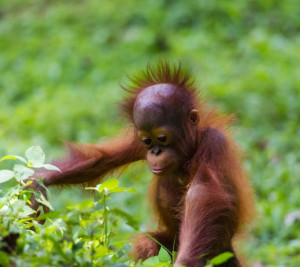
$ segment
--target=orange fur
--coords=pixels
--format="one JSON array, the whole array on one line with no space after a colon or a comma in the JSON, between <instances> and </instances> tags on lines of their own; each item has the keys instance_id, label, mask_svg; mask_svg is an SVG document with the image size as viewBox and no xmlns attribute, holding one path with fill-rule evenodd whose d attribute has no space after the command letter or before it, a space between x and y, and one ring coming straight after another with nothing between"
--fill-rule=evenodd
<instances>
[{"instance_id":1,"label":"orange fur","mask_svg":"<svg viewBox=\"0 0 300 267\"><path fill-rule=\"evenodd\" d=\"M180 149L184 162L177 174L164 177L155 177L151 184L150 199L158 224L158 229L148 234L171 250L175 240L175 249L179 251L175 266L184 265L188 267L204 266L207 260L225 251L233 251L232 241L236 234L242 231L249 222L254 211L253 198L253 192L240 161L241 156L238 148L231 138L229 127L232 117L218 114L215 109L209 109L206 103L197 97L197 89L193 80L188 73L182 70L181 66L170 66L167 62L162 62L153 67L149 67L139 75L131 79L131 85L124 88L129 94L121 104L121 109L134 127L133 114L133 108L139 94L147 87L158 84L170 84L176 87L177 98L167 100L173 108L179 108L182 114L180 119L181 127L177 129L177 145ZM132 127L129 134L114 141L101 145L67 144L70 154L68 158L55 163L63 172L59 174L52 172L43 173L45 185L84 184L93 185L102 180L104 176L117 169L139 160L145 160L146 150L138 140L136 129ZM140 235L136 239L131 253L136 260L143 259L158 254L159 246L153 240L144 235ZM192 128L184 118L186 112L193 109L198 110L200 121L196 128ZM236 257L221 266L241 266Z\"/></svg>"}]
</instances>

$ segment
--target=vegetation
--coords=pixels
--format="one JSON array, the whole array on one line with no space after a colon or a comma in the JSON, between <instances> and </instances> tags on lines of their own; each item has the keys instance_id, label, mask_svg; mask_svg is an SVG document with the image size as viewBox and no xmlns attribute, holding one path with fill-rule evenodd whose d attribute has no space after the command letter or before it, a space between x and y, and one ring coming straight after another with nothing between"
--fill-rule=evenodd
<instances>
[{"instance_id":1,"label":"vegetation","mask_svg":"<svg viewBox=\"0 0 300 267\"><path fill-rule=\"evenodd\" d=\"M109 208L106 204L111 194L122 192L132 192L132 189L120 188L118 179L110 179L100 185L85 189L94 190L98 193L95 198L84 201L74 206L66 207L65 213L55 212L40 216L38 220L47 218L47 222L44 226L39 224L32 216L35 211L27 205L31 204L30 194L34 193L37 201L53 210L51 205L42 194L27 188L33 181L28 179L32 174L33 168L44 167L51 169L56 169L56 167L48 164L43 166L45 155L39 147L31 147L26 152L26 159L14 156L6 156L1 160L10 159L20 160L27 165L14 164L14 171L4 170L0 171L0 182L4 182L10 178L18 183L11 187L0 200L0 229L4 238L13 234L18 236L17 246L10 242L1 242L0 261L5 267L14 262L17 266L105 266L120 266L114 262L122 263L129 260L126 254L130 248L128 244L121 245L113 241L114 233L112 229L118 225L118 220L114 217L123 217L128 225L136 229L138 228L136 221L128 214L117 207Z\"/></svg>"},{"instance_id":2,"label":"vegetation","mask_svg":"<svg viewBox=\"0 0 300 267\"><path fill-rule=\"evenodd\" d=\"M60 140L97 143L108 136L116 135L119 129L125 125L124 119L119 116L114 103L120 101L123 94L118 84L126 81L126 75L148 62L162 57L175 62L179 60L195 74L201 89L200 93L223 112L236 114L237 122L235 137L243 148L245 156L244 162L256 192L258 215L246 244L239 244L250 262L261 262L268 266L300 266L300 226L296 212L300 209L299 181L300 163L300 67L300 21L298 0L199 1L139 0L39 1L0 0L0 68L1 72L0 87L1 94L0 131L0 157L11 153L20 155L30 146L39 144L52 157L62 156L63 150ZM88 242L100 242L101 237L91 238L91 231L78 230L80 213L84 222L92 224L91 217L99 218L93 203L100 200L101 191L96 201L91 195L83 194L77 189L64 190L50 189L55 198L50 201L57 215L53 219L60 221L56 227L52 224L41 226L33 222L37 235L27 236L21 229L19 246L28 248L22 259L34 263L33 258L39 251L47 262L49 255L58 261L67 256L69 263L77 257L78 262L92 259L73 252L89 248L81 245L75 249L70 245L79 235ZM120 181L122 188L133 187L137 193L115 193L109 203L135 218L139 231L147 229L148 214L145 210L145 193L150 174L143 165L137 165L122 174ZM111 253L115 256L125 245L123 252L127 252L129 236L136 231L118 214L111 218L117 222L113 229L119 243ZM8 193L22 205L28 200L22 184L12 179L0 185L2 197L7 197ZM54 235L48 246L37 247L51 230ZM13 227L26 230L28 222L16 221ZM11 169L10 161L2 161L0 169ZM61 242L61 231L62 227L67 239ZM10 215L18 214L18 203ZM15 196L11 191L14 186L19 186ZM118 256L115 264L125 263ZM95 230L102 234L101 226ZM63 257L59 249L66 251ZM19 198L19 189L23 197ZM90 204L91 210L86 209Z\"/></svg>"}]
</instances>

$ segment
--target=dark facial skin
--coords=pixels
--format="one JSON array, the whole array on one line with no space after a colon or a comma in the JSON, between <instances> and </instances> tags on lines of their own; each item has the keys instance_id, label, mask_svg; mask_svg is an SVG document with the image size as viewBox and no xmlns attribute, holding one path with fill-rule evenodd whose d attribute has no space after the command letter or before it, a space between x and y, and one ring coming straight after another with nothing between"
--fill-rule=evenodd
<instances>
[{"instance_id":1,"label":"dark facial skin","mask_svg":"<svg viewBox=\"0 0 300 267\"><path fill-rule=\"evenodd\" d=\"M138 129L139 138L144 145L147 149L147 158L148 164L152 172L156 175L162 175L171 174L174 172L178 171L181 162L179 153L176 149L175 137L173 133L165 127L154 127L147 130Z\"/></svg>"},{"instance_id":2,"label":"dark facial skin","mask_svg":"<svg viewBox=\"0 0 300 267\"><path fill-rule=\"evenodd\" d=\"M178 110L173 107L168 106L168 98L173 96L175 89L173 85L167 84L158 84L144 89L137 98L134 108L133 114L134 118L134 122L137 129L140 141L144 144L147 149L147 161L150 168L153 173L158 176L162 176L180 172L180 169L183 163L183 158L179 151L177 144L180 122L183 118L183 116ZM192 111L194 115L196 111Z\"/></svg>"}]
</instances>

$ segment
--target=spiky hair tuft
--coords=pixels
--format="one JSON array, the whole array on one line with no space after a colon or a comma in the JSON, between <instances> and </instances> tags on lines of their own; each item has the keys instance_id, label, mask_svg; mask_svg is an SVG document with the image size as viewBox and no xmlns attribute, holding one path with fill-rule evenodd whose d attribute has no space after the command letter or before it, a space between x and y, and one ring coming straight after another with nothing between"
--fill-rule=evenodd
<instances>
[{"instance_id":1,"label":"spiky hair tuft","mask_svg":"<svg viewBox=\"0 0 300 267\"><path fill-rule=\"evenodd\" d=\"M188 99L192 100L196 98L196 92L195 81L187 71L183 69L180 63L176 64L170 64L168 61L161 60L153 64L148 64L145 70L142 70L136 74L132 76L128 76L129 82L128 86L121 86L128 94L125 98L120 105L121 114L125 114L132 121L132 116L134 104L138 95L142 91L146 88L158 84L171 84L177 87Z\"/></svg>"}]
</instances>

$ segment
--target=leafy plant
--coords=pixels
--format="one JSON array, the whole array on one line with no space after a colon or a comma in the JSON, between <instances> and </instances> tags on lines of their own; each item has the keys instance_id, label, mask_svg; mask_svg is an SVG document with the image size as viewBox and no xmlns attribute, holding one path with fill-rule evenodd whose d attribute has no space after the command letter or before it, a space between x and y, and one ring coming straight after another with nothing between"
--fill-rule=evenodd
<instances>
[{"instance_id":1,"label":"leafy plant","mask_svg":"<svg viewBox=\"0 0 300 267\"><path fill-rule=\"evenodd\" d=\"M66 214L55 211L46 214L42 214L36 219L32 216L36 211L30 208L30 198L33 193L37 201L53 210L52 206L42 194L26 188L32 181L27 179L31 177L34 172L33 168L45 167L52 170L57 168L44 163L45 155L40 147L32 147L25 152L26 158L11 155L2 158L1 160L11 159L20 161L27 165L17 168L13 167L14 171L7 175L9 170L0 171L0 178L2 182L15 178L16 184L8 189L0 199L0 261L3 266L7 266L12 263L18 266L60 266L64 265L81 266L113 266L118 263L127 262L127 265L133 264L126 255L130 247L124 240L120 245L115 241L110 240L117 235L117 228L119 219L124 219L128 225L137 230L138 225L134 218L118 207L109 207L107 203L113 194L123 192L134 192L134 190L120 187L117 179L110 179L94 187L86 188L97 192L93 198L67 208ZM8 244L7 237L16 236L16 244ZM44 225L40 225L37 221L43 219L48 219Z\"/></svg>"},{"instance_id":2,"label":"leafy plant","mask_svg":"<svg viewBox=\"0 0 300 267\"><path fill-rule=\"evenodd\" d=\"M150 266L152 267L169 266L173 266L171 257L169 253L165 248L161 247L161 248L158 255L156 256L151 257L145 260L143 263L146 267Z\"/></svg>"},{"instance_id":3,"label":"leafy plant","mask_svg":"<svg viewBox=\"0 0 300 267\"><path fill-rule=\"evenodd\" d=\"M0 159L0 162L6 160L12 159L22 161L23 165L18 164L14 164L13 171L9 170L0 170L0 183L3 183L13 178L14 178L19 181L24 181L22 180L27 179L30 177L34 174L34 172L33 168L44 168L49 170L53 170L60 171L56 166L49 164L45 164L45 154L41 148L41 147L37 146L33 146L29 148L28 148L25 153L25 158L20 156L13 155L9 155L5 156Z\"/></svg>"},{"instance_id":4,"label":"leafy plant","mask_svg":"<svg viewBox=\"0 0 300 267\"><path fill-rule=\"evenodd\" d=\"M208 262L205 266L206 267L211 267L220 265L227 262L228 260L234 256L234 254L230 252L224 252L216 256L209 261Z\"/></svg>"}]
</instances>

